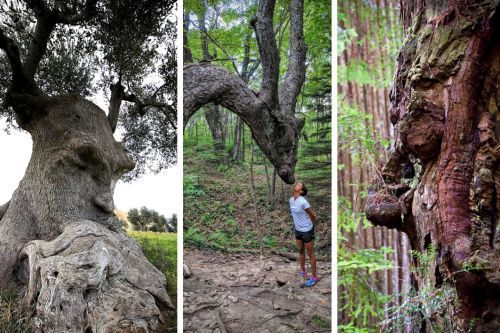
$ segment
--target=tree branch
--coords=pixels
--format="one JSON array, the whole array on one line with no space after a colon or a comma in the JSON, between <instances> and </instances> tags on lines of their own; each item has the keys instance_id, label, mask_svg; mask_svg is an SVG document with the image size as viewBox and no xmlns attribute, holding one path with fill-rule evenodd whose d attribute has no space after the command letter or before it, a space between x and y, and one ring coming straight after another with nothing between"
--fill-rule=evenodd
<instances>
[{"instance_id":1,"label":"tree branch","mask_svg":"<svg viewBox=\"0 0 500 333\"><path fill-rule=\"evenodd\" d=\"M290 51L288 69L284 77L282 85L280 86L279 95L280 104L282 112L293 115L294 113L297 100L305 80L305 66L307 47L304 41L303 28L303 18L304 4L303 0L292 0L290 4L290 13L291 17L290 22L290 40L289 45Z\"/></svg>"},{"instance_id":2,"label":"tree branch","mask_svg":"<svg viewBox=\"0 0 500 333\"><path fill-rule=\"evenodd\" d=\"M167 120L173 129L177 129L176 125L169 115L177 116L177 112L172 106L167 103L158 101L154 98L163 86L161 86L153 93L152 97L141 101L136 95L125 92L123 85L121 83L121 77L116 84L111 85L111 95L108 116L108 121L114 134L118 121L122 101L132 102L136 105L139 115L144 116L147 112L149 108L154 108L158 109L166 116Z\"/></svg>"},{"instance_id":3,"label":"tree branch","mask_svg":"<svg viewBox=\"0 0 500 333\"><path fill-rule=\"evenodd\" d=\"M277 170L279 175L285 182L290 184L294 182L294 169L297 159L297 144L300 132L304 122L293 117L285 117L278 115L276 109L270 109L248 86L242 79L231 74L225 69L207 64L192 64L184 67L184 125L188 122L189 118L202 106L209 103L213 103L223 106L238 115L251 129L253 138Z\"/></svg>"},{"instance_id":4,"label":"tree branch","mask_svg":"<svg viewBox=\"0 0 500 333\"><path fill-rule=\"evenodd\" d=\"M12 70L12 76L11 91L21 94L40 95L41 91L35 83L33 79L28 76L22 64L20 55L18 47L13 40L8 37L4 34L4 32L0 27L0 48L6 53L10 66Z\"/></svg>"},{"instance_id":5,"label":"tree branch","mask_svg":"<svg viewBox=\"0 0 500 333\"><path fill-rule=\"evenodd\" d=\"M50 36L56 25L56 22L51 14L47 16L42 16L37 18L37 22L33 39L32 40L28 49L28 54L25 60L25 64L26 74L30 79L34 79L37 70L42 59L46 52L47 46Z\"/></svg>"},{"instance_id":6,"label":"tree branch","mask_svg":"<svg viewBox=\"0 0 500 333\"><path fill-rule=\"evenodd\" d=\"M43 0L26 0L27 7L34 11L37 21L34 37L28 49L28 54L25 61L25 66L26 74L29 78L33 79L40 63L40 62L45 54L50 36L57 23L72 25L83 21L88 20L97 14L96 4L98 0L87 0L85 4L85 8L81 13L64 14L56 10L49 9Z\"/></svg>"},{"instance_id":7,"label":"tree branch","mask_svg":"<svg viewBox=\"0 0 500 333\"><path fill-rule=\"evenodd\" d=\"M207 64L192 64L184 67L184 124L186 124L190 117L202 106L212 102L223 106L234 112L240 116L245 117L265 107L244 81L221 68Z\"/></svg>"},{"instance_id":8,"label":"tree branch","mask_svg":"<svg viewBox=\"0 0 500 333\"><path fill-rule=\"evenodd\" d=\"M267 104L269 108L274 109L276 105L279 105L278 92L279 68L280 60L274 33L273 28L273 15L276 0L260 0L257 16L252 19L250 24L254 29L256 34L257 42L261 60L263 73L262 77L261 90L258 97Z\"/></svg>"},{"instance_id":9,"label":"tree branch","mask_svg":"<svg viewBox=\"0 0 500 333\"><path fill-rule=\"evenodd\" d=\"M108 121L111 127L112 133L115 132L118 120L121 104L124 99L125 95L124 88L121 83L121 76L117 83L111 85L111 95L109 107L108 112Z\"/></svg>"},{"instance_id":10,"label":"tree branch","mask_svg":"<svg viewBox=\"0 0 500 333\"><path fill-rule=\"evenodd\" d=\"M194 25L210 39L210 41L220 49L223 51L223 52L230 60L237 75L241 77L241 76L235 63L233 59L229 54L216 40L212 38L208 32L203 30L198 26L192 22L190 22Z\"/></svg>"}]
</instances>

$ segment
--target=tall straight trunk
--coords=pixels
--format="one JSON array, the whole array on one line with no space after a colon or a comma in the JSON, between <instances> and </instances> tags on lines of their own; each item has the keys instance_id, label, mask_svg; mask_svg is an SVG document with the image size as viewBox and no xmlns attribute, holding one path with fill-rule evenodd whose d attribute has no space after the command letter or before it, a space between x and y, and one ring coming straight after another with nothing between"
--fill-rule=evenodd
<instances>
[{"instance_id":1,"label":"tall straight trunk","mask_svg":"<svg viewBox=\"0 0 500 333\"><path fill-rule=\"evenodd\" d=\"M241 144L242 140L241 131L242 133L241 127L243 126L243 122L241 118L237 117L236 122L236 124L234 128L234 136L233 134L234 139L232 148L231 153L231 157L233 161L239 161L242 159L241 156Z\"/></svg>"}]
</instances>

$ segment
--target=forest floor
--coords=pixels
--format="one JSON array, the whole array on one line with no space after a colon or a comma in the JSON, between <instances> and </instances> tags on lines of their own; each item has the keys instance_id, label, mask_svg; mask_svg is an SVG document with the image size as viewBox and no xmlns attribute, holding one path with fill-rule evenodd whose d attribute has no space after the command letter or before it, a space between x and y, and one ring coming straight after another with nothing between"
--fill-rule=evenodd
<instances>
[{"instance_id":1,"label":"forest floor","mask_svg":"<svg viewBox=\"0 0 500 333\"><path fill-rule=\"evenodd\" d=\"M319 281L314 287L303 287L304 279L298 275L299 269L298 262L277 255L235 254L225 254L213 251L204 251L185 248L184 253L184 263L189 267L190 277L184 277L184 332L191 332L330 332L331 322L331 262L317 262Z\"/></svg>"}]
</instances>

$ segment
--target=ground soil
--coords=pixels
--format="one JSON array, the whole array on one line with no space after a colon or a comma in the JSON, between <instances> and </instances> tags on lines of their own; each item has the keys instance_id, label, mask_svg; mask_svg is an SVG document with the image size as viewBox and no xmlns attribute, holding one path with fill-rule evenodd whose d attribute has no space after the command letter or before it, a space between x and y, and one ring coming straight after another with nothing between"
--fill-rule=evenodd
<instances>
[{"instance_id":1,"label":"ground soil","mask_svg":"<svg viewBox=\"0 0 500 333\"><path fill-rule=\"evenodd\" d=\"M189 268L191 275L184 278L184 332L330 332L331 314L331 263L318 262L318 274L320 281L313 287L303 287L304 279L298 275L300 265L295 261L275 255L237 254L227 254L189 249L184 250L184 262Z\"/></svg>"}]
</instances>

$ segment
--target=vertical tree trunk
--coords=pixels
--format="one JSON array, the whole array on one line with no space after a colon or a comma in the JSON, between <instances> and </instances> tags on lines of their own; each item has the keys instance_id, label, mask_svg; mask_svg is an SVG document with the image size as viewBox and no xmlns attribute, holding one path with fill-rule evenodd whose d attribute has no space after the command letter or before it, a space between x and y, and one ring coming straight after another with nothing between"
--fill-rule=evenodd
<instances>
[{"instance_id":1,"label":"vertical tree trunk","mask_svg":"<svg viewBox=\"0 0 500 333\"><path fill-rule=\"evenodd\" d=\"M395 81L391 93L391 120L397 128L396 150L383 170L385 184L376 181L366 204L366 215L373 223L404 231L408 234L412 248L429 256L435 251L438 257L417 261L424 272L415 275L416 288L432 287L457 296L440 299L444 308L438 311L421 300L426 310L422 312L424 320L419 323L422 330L432 332L432 326L447 330L475 332L495 332L500 330L500 274L498 268L500 257L500 234L498 230L498 217L500 184L498 135L495 130L500 100L497 92L500 82L499 1L460 1L432 3L421 1L403 1L401 11L407 34L405 43L400 51ZM408 174L405 170L411 166L416 172Z\"/></svg>"},{"instance_id":2,"label":"vertical tree trunk","mask_svg":"<svg viewBox=\"0 0 500 333\"><path fill-rule=\"evenodd\" d=\"M242 132L241 128L243 125L243 121L238 116L236 119L236 124L234 130L234 134L233 136L234 138L232 150L231 157L233 161L240 161L241 159L241 143L242 139L241 132Z\"/></svg>"}]
</instances>

